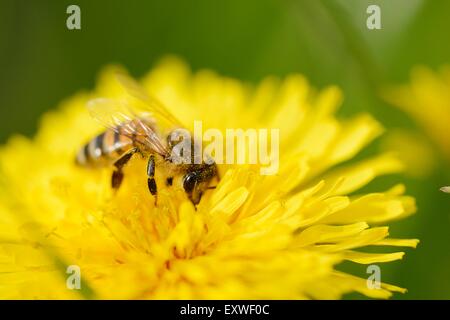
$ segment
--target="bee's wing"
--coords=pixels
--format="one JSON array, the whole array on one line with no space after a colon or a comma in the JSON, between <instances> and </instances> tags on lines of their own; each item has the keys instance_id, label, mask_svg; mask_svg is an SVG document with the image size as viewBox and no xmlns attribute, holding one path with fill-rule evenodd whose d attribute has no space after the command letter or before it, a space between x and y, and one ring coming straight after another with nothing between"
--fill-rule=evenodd
<instances>
[{"instance_id":1,"label":"bee's wing","mask_svg":"<svg viewBox=\"0 0 450 320\"><path fill-rule=\"evenodd\" d=\"M138 100L142 103L140 112L144 113L148 113L157 120L158 123L160 123L169 129L184 128L181 122L173 115L167 109L162 103L145 91L145 89L138 83L132 78L128 75L121 72L117 72L116 77L118 81L127 93L132 97Z\"/></svg>"},{"instance_id":2,"label":"bee's wing","mask_svg":"<svg viewBox=\"0 0 450 320\"><path fill-rule=\"evenodd\" d=\"M137 110L134 110L129 104L122 100L118 100L103 98L99 98L88 101L87 107L92 117L98 121L107 128L112 130L131 139L137 139L155 152L163 156L167 155L168 151L160 137L155 130L150 124L154 120L147 114L141 113Z\"/></svg>"},{"instance_id":3,"label":"bee's wing","mask_svg":"<svg viewBox=\"0 0 450 320\"><path fill-rule=\"evenodd\" d=\"M131 122L135 117L134 113L124 101L112 99L104 98L98 98L90 100L87 104L87 108L93 118L100 122L103 125L108 128L116 131L118 128L116 127L122 126L127 123Z\"/></svg>"}]
</instances>

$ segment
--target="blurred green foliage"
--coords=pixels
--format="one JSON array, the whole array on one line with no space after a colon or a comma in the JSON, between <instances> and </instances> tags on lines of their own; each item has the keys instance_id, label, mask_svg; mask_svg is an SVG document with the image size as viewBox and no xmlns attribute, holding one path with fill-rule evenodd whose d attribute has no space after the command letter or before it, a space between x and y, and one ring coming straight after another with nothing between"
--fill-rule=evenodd
<instances>
[{"instance_id":1,"label":"blurred green foliage","mask_svg":"<svg viewBox=\"0 0 450 320\"><path fill-rule=\"evenodd\" d=\"M167 1L105 0L101 1L1 0L0 5L0 116L2 120L0 142L5 142L12 133L33 134L37 128L39 116L45 111L56 107L60 101L80 90L92 88L98 71L109 63L121 63L135 76L143 75L161 56L170 53L183 57L194 69L211 68L223 74L254 82L269 74L282 76L294 72L304 73L316 87L321 87L330 84L337 84L344 90L345 100L340 114L344 116L365 111L372 113L388 128L400 127L419 130L407 116L378 99L377 92L380 85L407 81L411 67L418 64L434 67L450 62L450 42L448 37L450 30L450 0L287 0ZM399 299L423 298L428 299L450 299L450 196L438 192L440 186L450 184L449 164L442 161L434 175L421 179L391 177L379 179L367 187L367 190L380 190L401 180L405 181L409 193L417 198L419 210L416 215L404 221L394 223L390 234L395 237L419 237L422 242L416 250L408 250L404 261L382 265L382 280L409 288L408 294L393 296ZM378 4L382 11L382 30L368 30L366 26L366 9L369 4ZM66 28L66 7L74 3L81 7L82 30L71 31ZM365 267L346 264L341 267L365 277ZM377 148L376 142L368 152Z\"/></svg>"}]
</instances>

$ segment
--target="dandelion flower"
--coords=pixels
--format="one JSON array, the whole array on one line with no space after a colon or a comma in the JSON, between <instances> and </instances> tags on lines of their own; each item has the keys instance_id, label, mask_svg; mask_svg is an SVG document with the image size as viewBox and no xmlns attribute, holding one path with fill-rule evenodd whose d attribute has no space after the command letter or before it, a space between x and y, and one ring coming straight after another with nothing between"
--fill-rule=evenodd
<instances>
[{"instance_id":1,"label":"dandelion flower","mask_svg":"<svg viewBox=\"0 0 450 320\"><path fill-rule=\"evenodd\" d=\"M402 288L382 283L380 289L369 289L366 279L335 270L336 265L346 260L359 264L376 264L401 259L404 253L366 253L363 248L370 246L415 247L419 241L389 238L386 222L406 217L415 211L414 199L404 194L404 186L397 185L386 191L362 194L357 191L378 176L399 171L403 166L390 154L383 154L357 162L347 163L364 147L382 133L382 127L366 113L345 121L336 120L334 114L342 99L340 92L335 86L316 92L301 75L294 75L282 80L267 78L255 87L205 71L193 73L179 60L169 57L142 79L141 85L188 125L198 118L208 128L280 128L280 165L278 174L263 176L253 166L219 165L221 179L216 189L207 191L196 209L180 191L164 189L160 191L157 208L148 191L143 160L136 156L125 168L126 178L116 195L110 188L111 168L92 170L77 167L74 162L77 149L103 129L89 116L84 106L92 98L117 96L119 88L113 75L115 67L104 70L95 92L79 94L63 102L59 109L44 116L37 135L32 139L15 135L0 151L0 297L5 298L71 299L84 298L111 299L279 299L336 299L347 293L358 292L373 298L389 298L393 292L405 292ZM78 266L81 273L81 289L68 289L66 268L73 265Z\"/></svg>"},{"instance_id":2,"label":"dandelion flower","mask_svg":"<svg viewBox=\"0 0 450 320\"><path fill-rule=\"evenodd\" d=\"M445 157L450 161L450 144L448 126L450 119L450 66L443 66L437 73L426 67L417 67L411 71L411 80L409 84L393 86L384 90L383 95L387 101L391 103L407 113L419 124Z\"/></svg>"}]
</instances>

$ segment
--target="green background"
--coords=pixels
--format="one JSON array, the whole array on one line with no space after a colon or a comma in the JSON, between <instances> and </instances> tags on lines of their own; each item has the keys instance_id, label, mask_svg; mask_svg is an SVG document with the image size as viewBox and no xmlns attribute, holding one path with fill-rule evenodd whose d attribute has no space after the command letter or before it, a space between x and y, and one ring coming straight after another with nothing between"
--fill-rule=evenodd
<instances>
[{"instance_id":1,"label":"green background","mask_svg":"<svg viewBox=\"0 0 450 320\"><path fill-rule=\"evenodd\" d=\"M389 129L399 127L419 130L411 119L396 109L380 101L375 92L381 84L406 82L412 65L422 64L435 68L450 61L450 1L444 0L314 0L296 1L292 0L162 1L57 1L53 0L27 1L1 0L0 5L0 116L2 123L0 131L0 142L4 143L12 133L31 135L35 132L40 114L57 106L61 100L80 90L93 88L97 73L104 66L111 63L121 63L135 76L141 76L162 56L169 53L181 56L196 70L200 68L211 68L222 74L254 82L269 74L284 75L295 72L304 73L316 87L321 87L330 84L338 84L344 90L345 100L340 115L348 115L368 110ZM439 192L439 186L450 184L449 164L441 159L438 169L431 175L421 180L398 176L378 179L365 189L370 190L385 188L400 180L405 181L408 192L417 198L419 212L408 220L392 223L391 234L395 237L421 238L421 243L416 250L407 250L405 260L381 265L383 281L409 288L408 294L395 294L395 299L450 299L450 213L450 196ZM383 30L367 30L366 25L366 9L369 4L378 4L381 8ZM74 3L81 7L81 30L70 31L66 27L66 7ZM341 267L365 278L365 267L347 263ZM378 150L376 142L367 152ZM347 298L361 298L357 294Z\"/></svg>"}]
</instances>

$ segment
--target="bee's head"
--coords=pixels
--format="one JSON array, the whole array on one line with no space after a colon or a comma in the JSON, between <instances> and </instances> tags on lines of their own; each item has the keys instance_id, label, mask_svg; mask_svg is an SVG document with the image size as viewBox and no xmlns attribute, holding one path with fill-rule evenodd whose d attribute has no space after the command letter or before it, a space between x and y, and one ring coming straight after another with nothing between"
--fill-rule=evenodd
<instances>
[{"instance_id":1,"label":"bee's head","mask_svg":"<svg viewBox=\"0 0 450 320\"><path fill-rule=\"evenodd\" d=\"M202 196L204 192L208 187L211 180L215 177L217 177L217 169L215 164L211 165L199 165L196 170L188 171L183 177L183 188L191 201L195 206L199 203Z\"/></svg>"}]
</instances>

